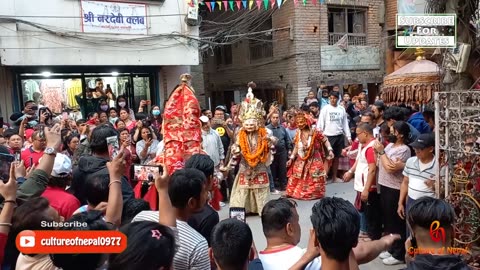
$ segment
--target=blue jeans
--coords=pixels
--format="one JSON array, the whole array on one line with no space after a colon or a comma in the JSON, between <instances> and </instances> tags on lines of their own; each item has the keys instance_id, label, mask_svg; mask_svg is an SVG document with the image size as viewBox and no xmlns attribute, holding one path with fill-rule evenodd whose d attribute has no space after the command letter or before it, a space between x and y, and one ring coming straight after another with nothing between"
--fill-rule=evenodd
<instances>
[{"instance_id":1,"label":"blue jeans","mask_svg":"<svg viewBox=\"0 0 480 270\"><path fill-rule=\"evenodd\" d=\"M360 216L360 228L361 232L362 232L366 233L367 231L367 224L366 217L364 212L359 212Z\"/></svg>"},{"instance_id":2,"label":"blue jeans","mask_svg":"<svg viewBox=\"0 0 480 270\"><path fill-rule=\"evenodd\" d=\"M269 165L267 169L267 170L269 181L270 186L270 190L272 193L275 189L274 185L274 181L270 167Z\"/></svg>"},{"instance_id":3,"label":"blue jeans","mask_svg":"<svg viewBox=\"0 0 480 270\"><path fill-rule=\"evenodd\" d=\"M407 195L407 197L405 209L405 219L406 219L408 211L410 207L413 203L414 201L415 203L415 200L411 198ZM411 234L409 227L407 226L406 238L409 238Z\"/></svg>"}]
</instances>

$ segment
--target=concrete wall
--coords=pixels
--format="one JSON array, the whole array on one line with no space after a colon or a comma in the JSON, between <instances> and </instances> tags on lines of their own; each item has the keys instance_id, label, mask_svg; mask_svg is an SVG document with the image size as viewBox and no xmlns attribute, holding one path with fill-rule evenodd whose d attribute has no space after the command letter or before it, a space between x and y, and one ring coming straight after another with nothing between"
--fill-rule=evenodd
<instances>
[{"instance_id":1,"label":"concrete wall","mask_svg":"<svg viewBox=\"0 0 480 270\"><path fill-rule=\"evenodd\" d=\"M40 1L22 0L1 0L0 15L14 17L35 24L40 24L49 29L53 29L55 33L51 33L17 21L5 22L0 22L0 36L9 36L0 40L0 56L2 65L152 65L156 66L171 65L199 65L198 50L196 42L189 42L185 39L175 40L158 36L154 39L146 41L127 41L126 39L147 37L142 35L127 35L96 33L82 33L81 1L63 0L44 0ZM183 0L168 1L161 3L157 1L139 1L147 4L147 12L148 36L176 33L198 37L198 27L187 26L184 21L187 10L187 2ZM85 40L63 36L66 32L85 38ZM116 42L108 42L98 41L106 38Z\"/></svg>"},{"instance_id":2,"label":"concrete wall","mask_svg":"<svg viewBox=\"0 0 480 270\"><path fill-rule=\"evenodd\" d=\"M0 66L0 117L4 117L4 122L7 123L10 121L9 118L12 113L14 109L12 99L13 101L13 83L12 79L13 77L11 72L8 68Z\"/></svg>"},{"instance_id":3,"label":"concrete wall","mask_svg":"<svg viewBox=\"0 0 480 270\"><path fill-rule=\"evenodd\" d=\"M162 108L167 99L176 86L180 83L180 75L187 73L192 74L192 80L191 84L194 90L195 90L195 94L199 102L202 107L206 106L206 101L204 88L203 73L203 66L168 66L166 67L162 67L159 72L160 96L161 104L160 104Z\"/></svg>"}]
</instances>

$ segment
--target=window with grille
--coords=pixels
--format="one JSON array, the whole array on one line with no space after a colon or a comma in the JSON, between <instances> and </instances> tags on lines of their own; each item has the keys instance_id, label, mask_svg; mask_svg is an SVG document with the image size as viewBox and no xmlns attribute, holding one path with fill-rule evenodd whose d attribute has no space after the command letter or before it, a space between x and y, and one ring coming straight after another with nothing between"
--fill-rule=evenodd
<instances>
[{"instance_id":1,"label":"window with grille","mask_svg":"<svg viewBox=\"0 0 480 270\"><path fill-rule=\"evenodd\" d=\"M216 64L219 65L231 65L232 63L232 45L224 45L220 47L217 47L215 50Z\"/></svg>"},{"instance_id":2,"label":"window with grille","mask_svg":"<svg viewBox=\"0 0 480 270\"><path fill-rule=\"evenodd\" d=\"M362 46L367 45L366 22L366 14L367 10L362 8L342 7L328 7L328 21L329 37L328 44L333 45L337 43L343 36L347 35L348 39L348 45L358 46Z\"/></svg>"},{"instance_id":3,"label":"window with grille","mask_svg":"<svg viewBox=\"0 0 480 270\"><path fill-rule=\"evenodd\" d=\"M272 29L272 21L271 17L263 22L260 26L255 28L256 29L251 29L251 32L262 32L257 35L250 36L249 43L250 60L252 61L264 59L273 57L273 31L267 31Z\"/></svg>"}]
</instances>

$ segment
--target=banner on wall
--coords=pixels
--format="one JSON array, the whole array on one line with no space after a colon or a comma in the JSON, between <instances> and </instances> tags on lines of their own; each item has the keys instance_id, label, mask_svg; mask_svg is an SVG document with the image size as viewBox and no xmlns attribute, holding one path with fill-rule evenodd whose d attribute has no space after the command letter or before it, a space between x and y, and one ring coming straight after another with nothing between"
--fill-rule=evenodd
<instances>
[{"instance_id":1,"label":"banner on wall","mask_svg":"<svg viewBox=\"0 0 480 270\"><path fill-rule=\"evenodd\" d=\"M134 3L95 1L91 1L81 0L81 7L83 19L82 22L82 31L86 33L99 33L124 34L147 35L147 8L145 4L138 3Z\"/></svg>"}]
</instances>

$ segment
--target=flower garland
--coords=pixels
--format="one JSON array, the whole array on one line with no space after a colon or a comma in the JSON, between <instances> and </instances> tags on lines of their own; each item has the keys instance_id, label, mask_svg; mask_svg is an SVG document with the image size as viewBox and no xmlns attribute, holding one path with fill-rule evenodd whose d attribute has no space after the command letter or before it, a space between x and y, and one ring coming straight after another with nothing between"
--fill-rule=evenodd
<instances>
[{"instance_id":1,"label":"flower garland","mask_svg":"<svg viewBox=\"0 0 480 270\"><path fill-rule=\"evenodd\" d=\"M265 163L267 161L269 148L268 149L267 133L265 128L259 128L258 133L259 144L253 154L250 151L250 144L248 140L247 133L244 129L241 129L239 133L239 143L241 150L243 156L247 162L249 166L253 168L257 166L259 162Z\"/></svg>"},{"instance_id":2,"label":"flower garland","mask_svg":"<svg viewBox=\"0 0 480 270\"><path fill-rule=\"evenodd\" d=\"M303 157L299 155L302 160L307 160L311 156L313 148L314 148L314 144L316 136L316 132L314 131L312 135L312 139L307 151L306 155ZM300 140L301 134L301 130L299 130L296 135L294 140L294 144L297 145L298 141Z\"/></svg>"}]
</instances>

